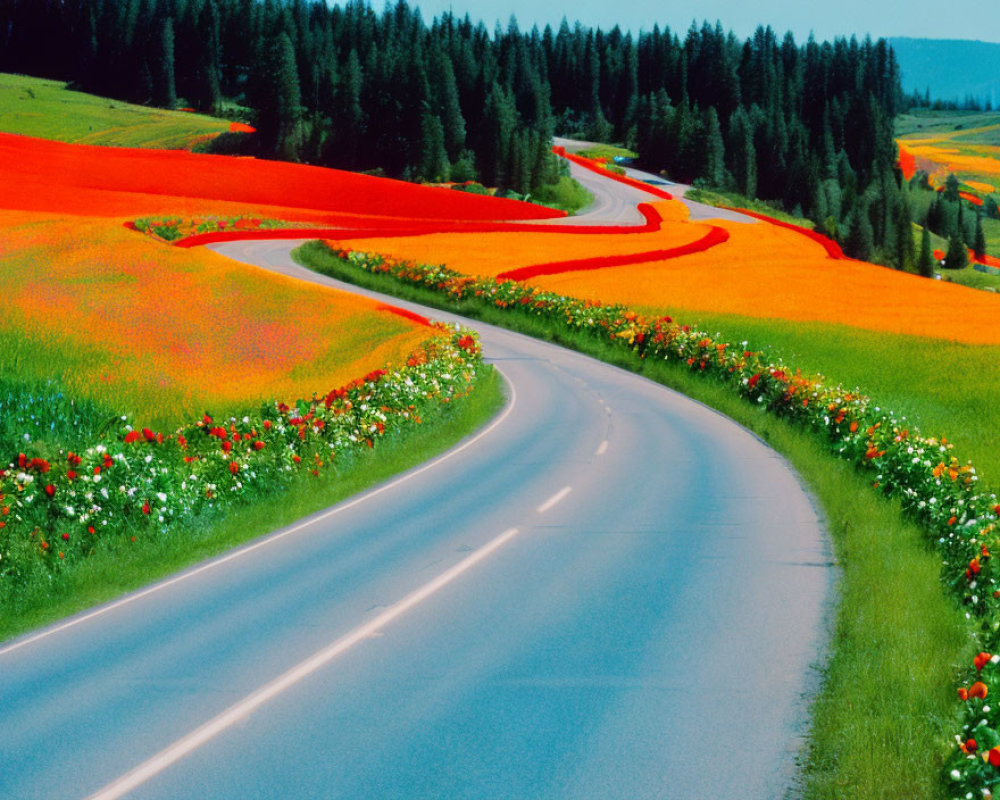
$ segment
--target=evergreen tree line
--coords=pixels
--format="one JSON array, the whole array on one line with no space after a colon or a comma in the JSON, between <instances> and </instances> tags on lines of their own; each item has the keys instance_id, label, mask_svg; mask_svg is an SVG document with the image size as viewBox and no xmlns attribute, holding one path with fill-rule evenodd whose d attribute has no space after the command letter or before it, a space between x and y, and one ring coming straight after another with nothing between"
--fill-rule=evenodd
<instances>
[{"instance_id":1,"label":"evergreen tree line","mask_svg":"<svg viewBox=\"0 0 1000 800\"><path fill-rule=\"evenodd\" d=\"M898 66L887 42L855 39L797 45L790 34L780 40L770 28L761 28L745 42L717 25L692 26L683 37L658 27L637 35L567 24L523 33L514 21L492 30L448 13L428 23L402 0L378 14L364 0L331 7L317 0L9 0L0 7L0 69L69 80L84 90L141 103L169 106L180 103L219 114L238 106L249 108L261 154L407 178L467 180L473 178L525 193L554 178L555 166L548 150L553 133L629 143L641 154L642 165L683 181L701 181L802 211L855 255L913 266L908 188L894 168L893 119L902 103Z\"/></svg>"},{"instance_id":2,"label":"evergreen tree line","mask_svg":"<svg viewBox=\"0 0 1000 800\"><path fill-rule=\"evenodd\" d=\"M915 91L904 96L904 111L920 109L955 111L968 111L987 112L994 111L992 97L980 97L968 93L962 100L943 100L936 98L932 99L929 87L922 93Z\"/></svg>"}]
</instances>

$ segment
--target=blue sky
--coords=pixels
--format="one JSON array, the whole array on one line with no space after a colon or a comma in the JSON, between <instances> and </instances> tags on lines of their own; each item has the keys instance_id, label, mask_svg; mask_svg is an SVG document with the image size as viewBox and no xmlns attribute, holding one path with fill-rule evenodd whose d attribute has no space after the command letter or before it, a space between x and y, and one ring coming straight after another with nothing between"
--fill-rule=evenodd
<instances>
[{"instance_id":1,"label":"blue sky","mask_svg":"<svg viewBox=\"0 0 1000 800\"><path fill-rule=\"evenodd\" d=\"M515 14L522 29L530 29L532 24L552 24L555 29L564 14L571 23L576 19L587 25L609 29L616 23L633 31L650 30L655 22L679 32L685 32L693 20L722 21L724 27L746 37L760 23L769 23L781 34L790 29L802 41L813 31L818 39L827 39L839 35L905 36L950 39L977 39L1000 43L1000 2L993 0L835 0L828 2L809 0L637 0L628 4L611 0L546 0L501 0L407 0L420 8L427 23L434 16L450 8L459 16L468 12L474 20L482 19L491 29L498 18L505 27L511 12Z\"/></svg>"}]
</instances>

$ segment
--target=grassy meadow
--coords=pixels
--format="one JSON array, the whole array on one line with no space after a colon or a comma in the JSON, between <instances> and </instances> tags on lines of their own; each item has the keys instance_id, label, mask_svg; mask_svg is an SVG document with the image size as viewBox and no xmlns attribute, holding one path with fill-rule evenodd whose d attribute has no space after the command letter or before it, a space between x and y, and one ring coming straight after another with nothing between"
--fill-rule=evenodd
<instances>
[{"instance_id":1,"label":"grassy meadow","mask_svg":"<svg viewBox=\"0 0 1000 800\"><path fill-rule=\"evenodd\" d=\"M230 129L230 121L194 113L140 106L71 90L62 82L0 72L0 132L13 133L71 143L168 149L191 149Z\"/></svg>"}]
</instances>

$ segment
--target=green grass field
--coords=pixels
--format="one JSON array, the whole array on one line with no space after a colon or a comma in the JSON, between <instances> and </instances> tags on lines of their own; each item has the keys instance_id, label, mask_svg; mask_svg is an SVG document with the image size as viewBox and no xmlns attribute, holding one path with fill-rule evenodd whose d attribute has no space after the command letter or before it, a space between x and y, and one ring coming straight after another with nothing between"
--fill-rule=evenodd
<instances>
[{"instance_id":1,"label":"green grass field","mask_svg":"<svg viewBox=\"0 0 1000 800\"><path fill-rule=\"evenodd\" d=\"M859 388L883 405L909 417L925 435L945 436L956 444L957 456L972 460L988 485L1000 487L1000 346L974 346L939 340L864 331L836 325L782 321L724 315L699 314L699 318L681 321L711 332L719 332L726 341L749 341L751 349L765 349L806 373L821 373L831 382Z\"/></svg>"},{"instance_id":2,"label":"green grass field","mask_svg":"<svg viewBox=\"0 0 1000 800\"><path fill-rule=\"evenodd\" d=\"M70 90L61 82L5 73L0 73L0 132L13 133L72 143L167 149L190 149L212 137L229 130L229 121L198 114L139 106Z\"/></svg>"},{"instance_id":3,"label":"green grass field","mask_svg":"<svg viewBox=\"0 0 1000 800\"><path fill-rule=\"evenodd\" d=\"M897 137L906 137L919 138L949 134L957 132L975 130L975 133L963 135L961 139L970 143L1000 145L1000 112L989 112L918 109L910 113L898 115L895 120L895 132ZM991 128L991 130L978 130L983 128Z\"/></svg>"}]
</instances>

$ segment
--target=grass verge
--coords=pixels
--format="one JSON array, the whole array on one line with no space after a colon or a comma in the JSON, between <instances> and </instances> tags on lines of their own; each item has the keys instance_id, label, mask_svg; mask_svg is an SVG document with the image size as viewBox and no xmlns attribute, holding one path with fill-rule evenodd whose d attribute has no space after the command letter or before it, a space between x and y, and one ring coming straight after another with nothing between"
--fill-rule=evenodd
<instances>
[{"instance_id":1,"label":"grass verge","mask_svg":"<svg viewBox=\"0 0 1000 800\"><path fill-rule=\"evenodd\" d=\"M501 377L491 369L483 372L474 392L423 416L423 424L386 436L376 449L353 452L335 467L321 472L318 478L307 473L296 479L288 489L265 497L253 505L232 509L204 519L204 524L187 539L140 539L126 552L97 551L61 584L41 588L17 606L0 602L0 641L111 599L243 543L276 530L420 464L445 451L491 418L505 403Z\"/></svg>"},{"instance_id":2,"label":"grass verge","mask_svg":"<svg viewBox=\"0 0 1000 800\"><path fill-rule=\"evenodd\" d=\"M803 227L809 230L814 228L813 222L802 216L797 216L767 202L735 193L718 190L712 190L691 187L685 194L685 199L711 206L744 209L769 216L778 220Z\"/></svg>"},{"instance_id":3,"label":"grass verge","mask_svg":"<svg viewBox=\"0 0 1000 800\"><path fill-rule=\"evenodd\" d=\"M700 379L678 364L638 361L620 349L585 335L558 329L538 318L509 314L483 302L449 302L429 290L400 285L386 275L373 275L344 263L318 242L297 249L295 259L317 271L366 287L452 311L561 344L643 374L711 406L754 431L788 459L814 493L826 517L834 551L842 572L828 658L822 666L822 688L814 701L808 752L804 754L801 793L806 799L903 797L921 800L944 797L939 771L947 751L947 735L955 724L954 680L959 665L971 658L972 644L962 614L941 583L941 562L918 527L904 517L898 505L877 496L861 473L829 456L809 433L746 404L720 385Z\"/></svg>"},{"instance_id":4,"label":"grass verge","mask_svg":"<svg viewBox=\"0 0 1000 800\"><path fill-rule=\"evenodd\" d=\"M573 215L590 204L593 200L591 193L575 180L567 175L562 175L556 183L543 185L531 195L531 200L536 203L566 211L568 215Z\"/></svg>"},{"instance_id":5,"label":"grass verge","mask_svg":"<svg viewBox=\"0 0 1000 800\"><path fill-rule=\"evenodd\" d=\"M637 153L627 148L610 144L595 144L575 151L576 154L588 158L604 158L610 161L617 157L630 158L634 159L638 157Z\"/></svg>"}]
</instances>

